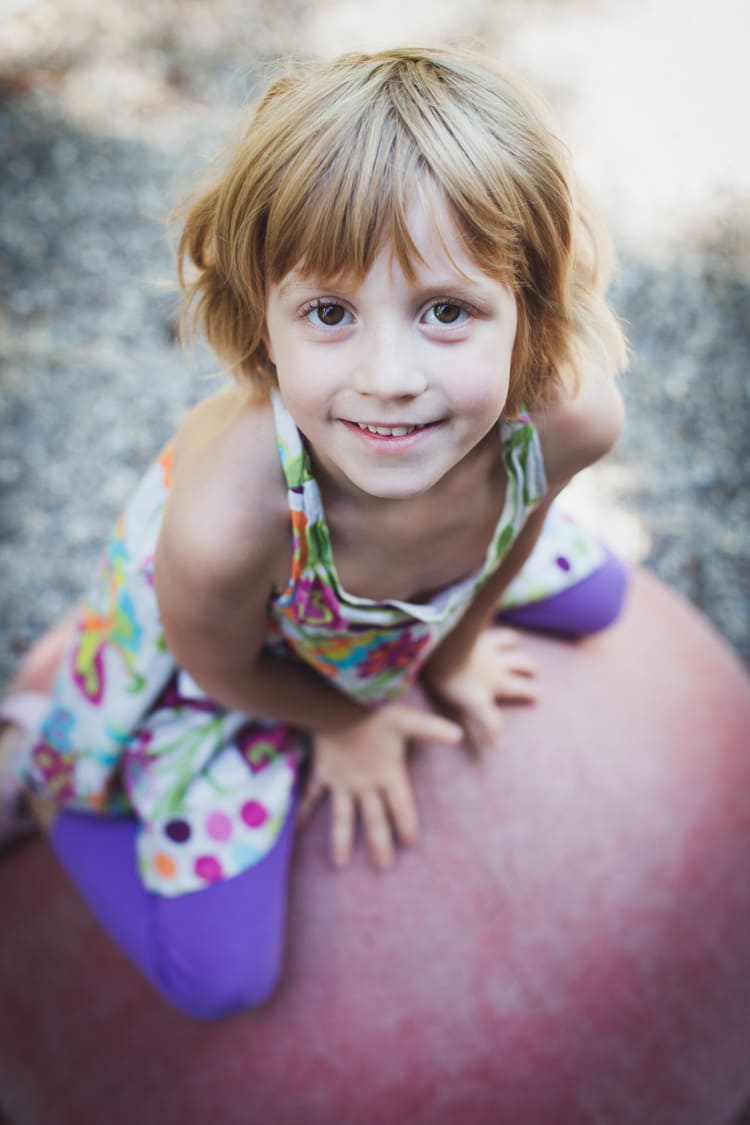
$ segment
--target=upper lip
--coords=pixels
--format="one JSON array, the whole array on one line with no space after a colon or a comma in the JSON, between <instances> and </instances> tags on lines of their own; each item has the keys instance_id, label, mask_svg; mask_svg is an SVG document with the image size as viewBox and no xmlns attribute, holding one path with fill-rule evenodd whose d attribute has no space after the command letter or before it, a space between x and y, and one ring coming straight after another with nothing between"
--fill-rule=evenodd
<instances>
[{"instance_id":1,"label":"upper lip","mask_svg":"<svg viewBox=\"0 0 750 1125\"><path fill-rule=\"evenodd\" d=\"M390 421L378 420L369 420L345 419L353 424L361 426L368 426L385 428L416 427L422 427L434 424L434 420L424 421L408 420L394 420Z\"/></svg>"}]
</instances>

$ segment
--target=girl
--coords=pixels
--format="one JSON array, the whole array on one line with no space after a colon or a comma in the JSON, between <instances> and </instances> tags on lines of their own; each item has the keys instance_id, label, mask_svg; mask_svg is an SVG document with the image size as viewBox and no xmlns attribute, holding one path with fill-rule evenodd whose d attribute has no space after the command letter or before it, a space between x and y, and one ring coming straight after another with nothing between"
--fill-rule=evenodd
<instances>
[{"instance_id":1,"label":"girl","mask_svg":"<svg viewBox=\"0 0 750 1125\"><path fill-rule=\"evenodd\" d=\"M593 631L617 615L625 574L613 557L549 511L553 500L574 474L607 452L618 435L623 411L611 377L623 362L622 336L605 302L595 239L581 211L564 150L526 94L484 64L456 53L398 50L311 66L270 86L227 170L187 216L180 248L181 276L193 316L235 377L232 387L198 406L143 480L116 527L35 735L24 744L22 771L28 804L49 828L52 846L104 925L158 988L181 1008L204 1019L264 1001L278 977L283 940L285 885L295 818L330 796L332 860L346 864L359 822L375 864L383 867L418 836L417 809L407 770L407 749L416 738L491 750L501 738L501 702L535 698L534 670L507 630L490 627L501 604L508 619L565 632ZM403 694L418 683L434 703L434 714ZM4 715L19 720L30 700L9 697Z\"/></svg>"}]
</instances>

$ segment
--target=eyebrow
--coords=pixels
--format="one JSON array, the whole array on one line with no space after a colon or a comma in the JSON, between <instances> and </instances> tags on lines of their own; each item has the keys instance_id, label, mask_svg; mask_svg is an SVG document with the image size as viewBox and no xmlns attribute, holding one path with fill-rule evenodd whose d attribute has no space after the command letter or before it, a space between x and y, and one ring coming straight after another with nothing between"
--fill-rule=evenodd
<instances>
[{"instance_id":1,"label":"eyebrow","mask_svg":"<svg viewBox=\"0 0 750 1125\"><path fill-rule=\"evenodd\" d=\"M468 278L462 275L446 278L440 276L426 284L419 281L415 286L415 294L419 297L432 295L439 292L466 291L479 294L484 288L481 283Z\"/></svg>"}]
</instances>

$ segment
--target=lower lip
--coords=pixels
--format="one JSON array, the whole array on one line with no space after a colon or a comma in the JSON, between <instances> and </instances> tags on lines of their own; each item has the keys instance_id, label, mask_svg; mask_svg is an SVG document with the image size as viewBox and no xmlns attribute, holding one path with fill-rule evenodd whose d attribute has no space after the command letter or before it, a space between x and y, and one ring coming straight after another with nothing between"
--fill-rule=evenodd
<instances>
[{"instance_id":1,"label":"lower lip","mask_svg":"<svg viewBox=\"0 0 750 1125\"><path fill-rule=\"evenodd\" d=\"M354 423L344 421L345 427L359 438L371 449L380 454L395 454L409 451L417 446L431 433L437 430L443 423L437 422L421 427L401 436L390 436L378 434L361 428Z\"/></svg>"}]
</instances>

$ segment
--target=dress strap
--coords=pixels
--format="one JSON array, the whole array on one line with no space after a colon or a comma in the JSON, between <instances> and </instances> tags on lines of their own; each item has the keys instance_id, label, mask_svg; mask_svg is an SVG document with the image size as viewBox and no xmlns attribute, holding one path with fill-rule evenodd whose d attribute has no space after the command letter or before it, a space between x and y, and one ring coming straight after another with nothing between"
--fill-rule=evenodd
<instances>
[{"instance_id":1,"label":"dress strap","mask_svg":"<svg viewBox=\"0 0 750 1125\"><path fill-rule=\"evenodd\" d=\"M548 486L541 443L537 429L527 415L522 415L520 419L510 422L502 421L500 425L500 434L504 459L508 480L508 487L513 493L513 505L516 518L525 518L529 509L537 505L548 491Z\"/></svg>"},{"instance_id":2,"label":"dress strap","mask_svg":"<svg viewBox=\"0 0 750 1125\"><path fill-rule=\"evenodd\" d=\"M288 489L292 491L299 491L305 483L313 479L310 459L299 431L295 423L284 404L278 391L274 388L271 393L271 401L275 420L276 438L280 461Z\"/></svg>"}]
</instances>

